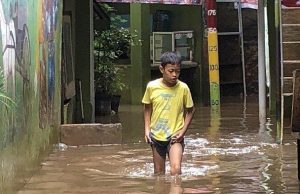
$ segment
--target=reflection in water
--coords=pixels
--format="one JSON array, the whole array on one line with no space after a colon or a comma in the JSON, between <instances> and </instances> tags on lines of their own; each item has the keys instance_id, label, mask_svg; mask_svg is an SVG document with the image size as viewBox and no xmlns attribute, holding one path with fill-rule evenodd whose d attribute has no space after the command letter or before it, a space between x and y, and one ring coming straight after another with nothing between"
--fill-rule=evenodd
<instances>
[{"instance_id":1,"label":"reflection in water","mask_svg":"<svg viewBox=\"0 0 300 194\"><path fill-rule=\"evenodd\" d=\"M182 181L180 176L178 176L170 177L170 180L169 180L164 176L159 176L155 178L155 181L153 189L153 193L156 194L182 194L183 192L183 188L182 190L181 183ZM169 187L167 191L166 188L168 187L169 184Z\"/></svg>"},{"instance_id":2,"label":"reflection in water","mask_svg":"<svg viewBox=\"0 0 300 194\"><path fill-rule=\"evenodd\" d=\"M182 175L177 177L166 175L157 177L153 175L153 164L150 146L143 142L143 123L141 106L124 106L120 108L119 118L123 126L123 145L72 147L61 149L56 149L42 164L42 168L19 193L24 194L43 193L47 194L60 193L99 193L103 194L120 193L130 194L135 193L143 194L152 193L174 194L179 193L282 193L299 193L299 186L297 176L297 160L295 139L291 136L290 132L285 131L283 144L276 144L276 124L270 118L265 125L259 125L258 104L249 104L245 105L232 103L225 103L222 107L219 117L211 115L209 107L196 107L196 112L185 140L186 145L182 165ZM165 165L169 168L169 164Z\"/></svg>"},{"instance_id":3,"label":"reflection in water","mask_svg":"<svg viewBox=\"0 0 300 194\"><path fill-rule=\"evenodd\" d=\"M208 130L209 130L210 134L210 135L215 136L216 136L216 139L219 133L219 128L221 123L220 122L221 117L220 112L219 110L211 109L210 112L210 126Z\"/></svg>"}]
</instances>

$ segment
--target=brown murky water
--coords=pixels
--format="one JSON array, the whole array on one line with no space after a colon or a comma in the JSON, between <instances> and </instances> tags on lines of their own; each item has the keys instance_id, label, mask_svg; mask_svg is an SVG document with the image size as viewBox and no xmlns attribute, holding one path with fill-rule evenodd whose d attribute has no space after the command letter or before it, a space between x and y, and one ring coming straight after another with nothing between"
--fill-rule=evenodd
<instances>
[{"instance_id":1,"label":"brown murky water","mask_svg":"<svg viewBox=\"0 0 300 194\"><path fill-rule=\"evenodd\" d=\"M282 145L275 143L278 136L270 118L266 126L260 127L258 121L258 104L249 102L245 107L243 103L227 103L222 106L221 119L210 119L210 109L206 107L198 107L193 121L186 137L186 145L182 167L183 174L178 177L172 177L168 173L164 176L158 177L153 177L153 167L150 147L143 142L143 129L142 110L141 106L122 106L118 118L123 123L123 145L116 145L73 147L56 149L41 165L40 170L18 194L89 193L112 194L144 194L151 193L168 194L191 193L276 193L299 193L299 184L297 176L296 140L287 129L284 133L284 140Z\"/></svg>"}]
</instances>

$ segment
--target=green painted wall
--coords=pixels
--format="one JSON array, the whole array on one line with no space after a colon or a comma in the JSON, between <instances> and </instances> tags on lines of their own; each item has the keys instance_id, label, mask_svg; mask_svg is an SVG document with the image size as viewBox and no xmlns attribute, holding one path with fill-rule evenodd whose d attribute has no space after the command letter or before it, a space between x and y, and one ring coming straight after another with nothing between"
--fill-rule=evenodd
<instances>
[{"instance_id":1,"label":"green painted wall","mask_svg":"<svg viewBox=\"0 0 300 194\"><path fill-rule=\"evenodd\" d=\"M140 104L142 99L145 87L147 83L150 78L150 54L149 50L150 44L149 40L150 34L150 20L149 16L150 6L149 4L144 4L134 3L130 5L130 29L132 32L137 31L137 38L140 42L131 47L131 83L131 104Z\"/></svg>"},{"instance_id":2,"label":"green painted wall","mask_svg":"<svg viewBox=\"0 0 300 194\"><path fill-rule=\"evenodd\" d=\"M47 149L50 144L58 142L58 129L60 125L60 108L61 82L60 78L61 50L61 31L62 1L58 0L7 0L5 1L0 1L0 17L6 20L1 20L0 47L2 51L0 58L0 91L14 100L16 105L8 109L1 101L0 104L0 193L11 193L24 183L24 179L30 175L34 169L41 156Z\"/></svg>"},{"instance_id":3,"label":"green painted wall","mask_svg":"<svg viewBox=\"0 0 300 194\"><path fill-rule=\"evenodd\" d=\"M83 122L95 122L94 93L94 70L93 47L93 0L87 0L85 1L75 1L75 13L76 11L75 20L75 28L76 40L74 45L75 47L75 57L76 61L75 66L75 75L76 79L80 80L82 85L83 102L83 106L84 116ZM77 112L76 118L80 118L78 121L82 122L80 112L80 106L76 106Z\"/></svg>"}]
</instances>

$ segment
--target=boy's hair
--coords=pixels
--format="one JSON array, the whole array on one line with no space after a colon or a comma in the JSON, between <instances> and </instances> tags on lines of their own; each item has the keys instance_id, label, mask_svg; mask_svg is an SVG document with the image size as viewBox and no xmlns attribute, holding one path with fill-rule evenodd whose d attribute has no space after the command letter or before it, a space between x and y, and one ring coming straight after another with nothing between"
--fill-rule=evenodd
<instances>
[{"instance_id":1,"label":"boy's hair","mask_svg":"<svg viewBox=\"0 0 300 194\"><path fill-rule=\"evenodd\" d=\"M161 65L163 68L168 64L172 64L172 65L176 64L181 65L181 57L179 56L174 52L166 52L162 54L160 59L161 61Z\"/></svg>"}]
</instances>

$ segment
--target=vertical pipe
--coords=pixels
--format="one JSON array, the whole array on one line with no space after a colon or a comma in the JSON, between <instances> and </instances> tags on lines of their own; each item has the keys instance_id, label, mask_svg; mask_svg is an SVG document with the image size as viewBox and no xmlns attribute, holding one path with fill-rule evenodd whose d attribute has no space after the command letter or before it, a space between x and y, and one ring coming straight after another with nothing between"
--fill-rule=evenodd
<instances>
[{"instance_id":1,"label":"vertical pipe","mask_svg":"<svg viewBox=\"0 0 300 194\"><path fill-rule=\"evenodd\" d=\"M244 101L246 102L247 91L246 84L246 77L245 66L245 62L244 45L243 29L242 14L241 0L239 0L238 3L238 17L239 27L240 39L241 55L242 68L243 80L243 85Z\"/></svg>"},{"instance_id":2,"label":"vertical pipe","mask_svg":"<svg viewBox=\"0 0 300 194\"><path fill-rule=\"evenodd\" d=\"M257 18L258 24L258 77L259 97L259 118L260 124L265 124L266 122L266 77L265 56L265 25L264 2L265 1L261 0L257 2L259 3L258 4Z\"/></svg>"},{"instance_id":3,"label":"vertical pipe","mask_svg":"<svg viewBox=\"0 0 300 194\"><path fill-rule=\"evenodd\" d=\"M217 16L216 5L216 0L206 0L206 5L207 7L206 11L207 21L208 43L208 55L209 71L210 93L210 101L211 109L217 111L215 112L219 112L220 108L220 96L219 75L219 68L218 47L218 42L217 25L216 14Z\"/></svg>"}]
</instances>

